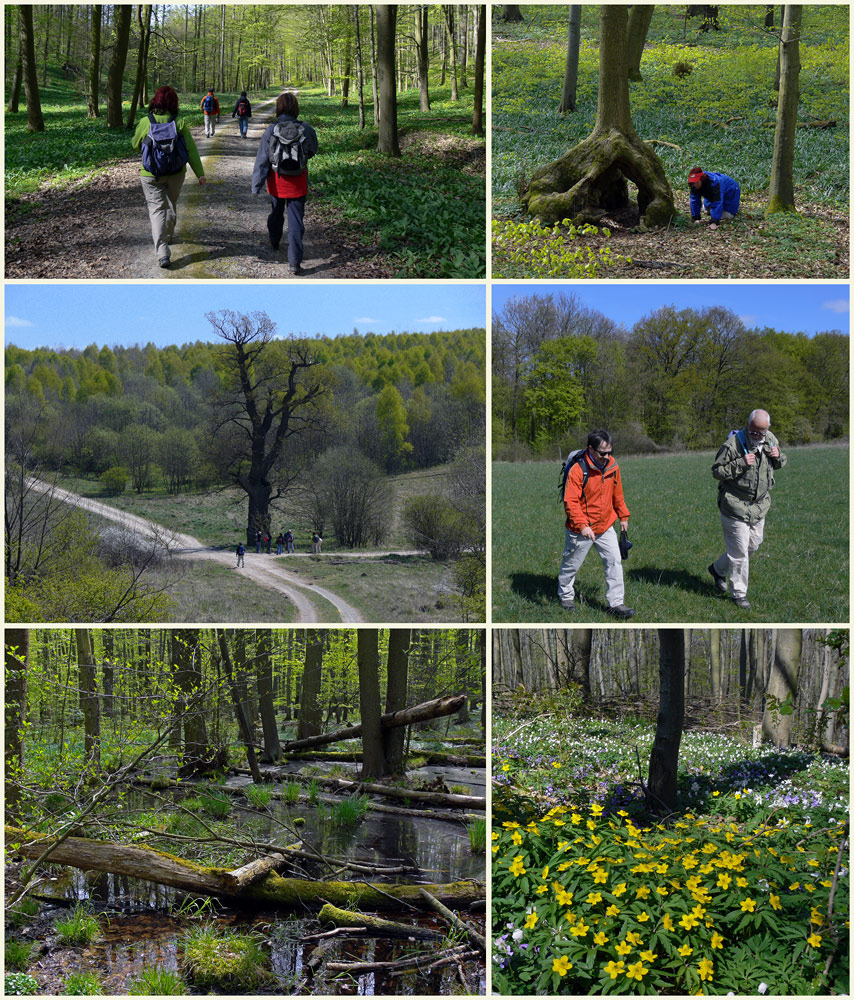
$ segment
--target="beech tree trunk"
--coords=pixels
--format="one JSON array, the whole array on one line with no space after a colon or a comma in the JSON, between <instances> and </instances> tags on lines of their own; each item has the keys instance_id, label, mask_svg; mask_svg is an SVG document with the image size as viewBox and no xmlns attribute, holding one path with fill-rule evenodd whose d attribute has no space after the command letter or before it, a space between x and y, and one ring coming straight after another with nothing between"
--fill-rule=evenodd
<instances>
[{"instance_id":1,"label":"beech tree trunk","mask_svg":"<svg viewBox=\"0 0 854 1000\"><path fill-rule=\"evenodd\" d=\"M342 907L360 906L367 909L396 910L411 907L425 908L426 904L420 894L421 885L384 884L381 891L364 882L323 881L283 878L271 872L249 885L241 885L233 872L226 869L206 867L170 854L148 848L74 837L69 837L57 846L46 860L88 871L104 871L170 886L193 893L231 898L264 906L300 909L319 909L327 903ZM483 897L483 887L472 881L423 886L448 907L466 907ZM38 858L51 843L49 838L10 826L5 826L6 848L32 859Z\"/></svg>"},{"instance_id":2,"label":"beech tree trunk","mask_svg":"<svg viewBox=\"0 0 854 1000\"><path fill-rule=\"evenodd\" d=\"M676 806L678 758L684 721L684 637L682 629L659 629L659 677L660 681L659 704L655 738L650 757L648 787L651 808L659 813L663 809L672 812Z\"/></svg>"},{"instance_id":3,"label":"beech tree trunk","mask_svg":"<svg viewBox=\"0 0 854 1000\"><path fill-rule=\"evenodd\" d=\"M580 41L581 5L571 5L569 11L567 45L567 52L561 100L558 109L561 114L576 111L576 96Z\"/></svg>"},{"instance_id":4,"label":"beech tree trunk","mask_svg":"<svg viewBox=\"0 0 854 1000\"><path fill-rule=\"evenodd\" d=\"M473 134L479 136L484 134L483 121L483 107L485 63L487 8L484 4L477 7L477 37L475 59L474 105L472 128Z\"/></svg>"},{"instance_id":5,"label":"beech tree trunk","mask_svg":"<svg viewBox=\"0 0 854 1000\"><path fill-rule=\"evenodd\" d=\"M410 629L391 628L389 632L389 641L387 665L387 684L385 714L392 714L406 707L408 676L408 654L410 639ZM403 761L404 744L406 731L403 727L384 728L380 725L386 769L388 774L398 774L404 770Z\"/></svg>"},{"instance_id":6,"label":"beech tree trunk","mask_svg":"<svg viewBox=\"0 0 854 1000\"><path fill-rule=\"evenodd\" d=\"M524 19L522 15L520 5L502 5L502 19L506 22L522 22Z\"/></svg>"},{"instance_id":7,"label":"beech tree trunk","mask_svg":"<svg viewBox=\"0 0 854 1000\"><path fill-rule=\"evenodd\" d=\"M800 71L799 42L801 30L802 5L786 5L780 47L780 84L767 213L796 212L794 190L794 152L799 96L799 75Z\"/></svg>"},{"instance_id":8,"label":"beech tree trunk","mask_svg":"<svg viewBox=\"0 0 854 1000\"><path fill-rule=\"evenodd\" d=\"M591 695L590 684L590 664L592 641L592 629L586 628L573 630L573 647L580 673L580 680L582 691L582 698L585 704L589 704Z\"/></svg>"},{"instance_id":9,"label":"beech tree trunk","mask_svg":"<svg viewBox=\"0 0 854 1000\"><path fill-rule=\"evenodd\" d=\"M263 780L255 751L253 737L249 722L246 716L244 704L240 697L225 630L217 629L216 631L221 655L228 682L239 730L246 750L247 759L252 777L254 782L260 784Z\"/></svg>"},{"instance_id":10,"label":"beech tree trunk","mask_svg":"<svg viewBox=\"0 0 854 1000\"><path fill-rule=\"evenodd\" d=\"M41 108L35 52L33 17L33 5L21 4L19 8L20 20L20 50L22 61L25 97L27 108L27 132L33 132L44 131L45 127Z\"/></svg>"},{"instance_id":11,"label":"beech tree trunk","mask_svg":"<svg viewBox=\"0 0 854 1000\"><path fill-rule=\"evenodd\" d=\"M379 99L378 152L397 157L401 155L398 141L395 64L395 49L397 6L388 4L375 5L377 29L377 72Z\"/></svg>"},{"instance_id":12,"label":"beech tree trunk","mask_svg":"<svg viewBox=\"0 0 854 1000\"><path fill-rule=\"evenodd\" d=\"M256 671L259 709L262 725L264 745L262 760L266 762L277 762L281 757L281 747L279 739L273 699L273 680L271 654L271 629L259 629L256 634L257 638L256 647L257 664Z\"/></svg>"},{"instance_id":13,"label":"beech tree trunk","mask_svg":"<svg viewBox=\"0 0 854 1000\"><path fill-rule=\"evenodd\" d=\"M721 645L721 638L720 629L712 628L710 631L710 680L712 701L714 705L720 704L722 697Z\"/></svg>"},{"instance_id":14,"label":"beech tree trunk","mask_svg":"<svg viewBox=\"0 0 854 1000\"><path fill-rule=\"evenodd\" d=\"M644 47L655 5L634 4L631 8L628 30L628 79L632 81L638 81L642 80L640 69Z\"/></svg>"},{"instance_id":15,"label":"beech tree trunk","mask_svg":"<svg viewBox=\"0 0 854 1000\"><path fill-rule=\"evenodd\" d=\"M762 735L780 749L787 748L791 745L792 729L794 714L791 709L797 698L801 663L802 637L802 629L778 629L776 649L768 684L762 722Z\"/></svg>"},{"instance_id":16,"label":"beech tree trunk","mask_svg":"<svg viewBox=\"0 0 854 1000\"><path fill-rule=\"evenodd\" d=\"M361 629L357 631L359 690L363 754L361 778L378 778L386 775L386 768L382 736L379 681L378 629Z\"/></svg>"},{"instance_id":17,"label":"beech tree trunk","mask_svg":"<svg viewBox=\"0 0 854 1000\"><path fill-rule=\"evenodd\" d=\"M107 128L118 128L123 126L122 109L122 82L127 56L133 4L115 4L113 10L114 14L115 38L113 53L108 72L107 87Z\"/></svg>"},{"instance_id":18,"label":"beech tree trunk","mask_svg":"<svg viewBox=\"0 0 854 1000\"><path fill-rule=\"evenodd\" d=\"M415 9L415 33L419 96L419 111L424 112L430 111L429 85L428 77L429 73L429 61L428 4L418 4Z\"/></svg>"},{"instance_id":19,"label":"beech tree trunk","mask_svg":"<svg viewBox=\"0 0 854 1000\"><path fill-rule=\"evenodd\" d=\"M75 631L79 674L80 706L83 714L84 728L84 748L87 764L96 769L100 769L100 708L96 677L96 670L93 656L90 630L77 627Z\"/></svg>"},{"instance_id":20,"label":"beech tree trunk","mask_svg":"<svg viewBox=\"0 0 854 1000\"><path fill-rule=\"evenodd\" d=\"M435 699L389 715L383 715L379 721L383 728L404 726L423 721L452 714L458 711L464 699L463 695ZM285 752L302 748L324 745L358 737L362 735L362 726L358 725L331 733L319 735L286 743L284 748Z\"/></svg>"},{"instance_id":21,"label":"beech tree trunk","mask_svg":"<svg viewBox=\"0 0 854 1000\"><path fill-rule=\"evenodd\" d=\"M5 800L7 806L15 806L20 800L19 771L23 764L23 736L27 707L27 675L29 663L29 630L24 628L5 628L5 726L4 730L5 756Z\"/></svg>"},{"instance_id":22,"label":"beech tree trunk","mask_svg":"<svg viewBox=\"0 0 854 1000\"><path fill-rule=\"evenodd\" d=\"M591 135L556 161L540 168L534 173L521 200L526 211L550 225L564 221L599 223L605 215L633 212L635 206L629 200L628 181L637 186L637 208L641 228L668 224L675 214L673 196L660 160L635 132L631 120L628 83L627 31L628 15L625 5L600 5L600 54L597 122Z\"/></svg>"},{"instance_id":23,"label":"beech tree trunk","mask_svg":"<svg viewBox=\"0 0 854 1000\"><path fill-rule=\"evenodd\" d=\"M322 721L319 697L322 679L322 667L323 645L315 633L311 631L306 647L300 701L299 718L297 732L297 745L314 745L307 741L318 736Z\"/></svg>"}]
</instances>

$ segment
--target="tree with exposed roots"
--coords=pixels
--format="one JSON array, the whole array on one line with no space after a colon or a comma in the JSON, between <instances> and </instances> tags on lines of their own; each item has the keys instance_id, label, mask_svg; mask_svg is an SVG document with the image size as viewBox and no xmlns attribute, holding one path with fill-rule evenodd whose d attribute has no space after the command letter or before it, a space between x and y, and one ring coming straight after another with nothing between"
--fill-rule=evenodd
<instances>
[{"instance_id":1,"label":"tree with exposed roots","mask_svg":"<svg viewBox=\"0 0 854 1000\"><path fill-rule=\"evenodd\" d=\"M538 169L533 175L521 202L527 212L551 225L568 218L575 223L598 223L605 215L624 212L634 208L629 199L628 181L637 186L637 207L642 227L666 225L676 213L672 193L660 160L636 133L632 125L629 101L627 38L628 8L624 5L602 5L600 9L600 56L597 122L591 135L556 161Z\"/></svg>"}]
</instances>

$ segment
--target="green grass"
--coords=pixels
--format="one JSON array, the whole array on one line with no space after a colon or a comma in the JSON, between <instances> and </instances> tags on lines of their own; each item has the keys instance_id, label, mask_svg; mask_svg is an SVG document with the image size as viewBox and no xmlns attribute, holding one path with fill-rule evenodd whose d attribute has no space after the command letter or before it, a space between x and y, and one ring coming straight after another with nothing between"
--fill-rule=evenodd
<instances>
[{"instance_id":1,"label":"green grass","mask_svg":"<svg viewBox=\"0 0 854 1000\"><path fill-rule=\"evenodd\" d=\"M848 448L817 446L787 449L788 464L777 476L763 544L751 560L749 597L754 608L745 612L715 593L707 567L723 550L711 453L626 458L620 462L627 505L632 513L628 530L634 546L624 568L627 604L636 610L635 622L835 622L848 620L849 564ZM556 597L557 578L564 538L564 513L557 499L559 464L555 463L495 463L492 476L493 602L495 621L606 622L604 574L599 556L592 549L576 578L576 612L563 612Z\"/></svg>"},{"instance_id":2,"label":"green grass","mask_svg":"<svg viewBox=\"0 0 854 1000\"><path fill-rule=\"evenodd\" d=\"M469 823L466 828L470 844L470 849L472 853L485 853L486 837L486 819L478 819Z\"/></svg>"},{"instance_id":3,"label":"green grass","mask_svg":"<svg viewBox=\"0 0 854 1000\"><path fill-rule=\"evenodd\" d=\"M246 787L244 791L245 796L250 805L257 809L262 809L267 807L272 799L273 791L268 786L252 784Z\"/></svg>"},{"instance_id":4,"label":"green grass","mask_svg":"<svg viewBox=\"0 0 854 1000\"><path fill-rule=\"evenodd\" d=\"M299 783L292 781L290 781L282 787L282 794L283 800L288 804L296 804L299 800L301 791L301 787Z\"/></svg>"},{"instance_id":5,"label":"green grass","mask_svg":"<svg viewBox=\"0 0 854 1000\"><path fill-rule=\"evenodd\" d=\"M5 956L4 963L6 969L16 971L25 972L30 963L31 959L32 944L27 942L11 939L6 941L4 952Z\"/></svg>"},{"instance_id":6,"label":"green grass","mask_svg":"<svg viewBox=\"0 0 854 1000\"><path fill-rule=\"evenodd\" d=\"M88 944L95 940L101 933L100 925L96 917L89 913L82 905L78 904L67 918L60 918L54 921L54 927L61 941L68 945Z\"/></svg>"},{"instance_id":7,"label":"green grass","mask_svg":"<svg viewBox=\"0 0 854 1000\"><path fill-rule=\"evenodd\" d=\"M241 934L210 924L188 930L181 950L180 961L184 973L198 989L234 993L253 993L270 981L269 959L257 937L251 934Z\"/></svg>"},{"instance_id":8,"label":"green grass","mask_svg":"<svg viewBox=\"0 0 854 1000\"><path fill-rule=\"evenodd\" d=\"M129 995L157 996L161 995L165 996L184 995L188 992L186 985L178 974L167 969L152 967L145 967L137 980L130 985L128 991Z\"/></svg>"},{"instance_id":9,"label":"green grass","mask_svg":"<svg viewBox=\"0 0 854 1000\"><path fill-rule=\"evenodd\" d=\"M63 982L60 992L64 995L104 995L103 985L97 972L74 972L67 976Z\"/></svg>"},{"instance_id":10,"label":"green grass","mask_svg":"<svg viewBox=\"0 0 854 1000\"><path fill-rule=\"evenodd\" d=\"M17 903L11 909L7 911L7 916L12 927L20 928L39 912L39 903L27 895Z\"/></svg>"},{"instance_id":11,"label":"green grass","mask_svg":"<svg viewBox=\"0 0 854 1000\"><path fill-rule=\"evenodd\" d=\"M231 799L227 793L216 791L209 792L199 792L198 798L204 811L210 815L217 819L224 819L230 814L232 805Z\"/></svg>"}]
</instances>

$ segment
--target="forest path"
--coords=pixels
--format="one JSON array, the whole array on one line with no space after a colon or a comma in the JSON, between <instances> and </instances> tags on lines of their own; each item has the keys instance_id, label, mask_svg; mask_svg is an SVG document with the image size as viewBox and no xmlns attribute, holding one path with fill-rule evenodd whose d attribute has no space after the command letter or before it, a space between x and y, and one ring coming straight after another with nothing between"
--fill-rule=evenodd
<instances>
[{"instance_id":1,"label":"forest path","mask_svg":"<svg viewBox=\"0 0 854 1000\"><path fill-rule=\"evenodd\" d=\"M80 508L117 523L146 537L156 538L169 548L170 552L177 558L211 560L236 570L236 554L206 546L193 536L172 531L157 523L38 480L30 479L27 484L38 493L51 493L60 501ZM327 588L303 582L280 569L278 564L255 565L254 553L247 552L245 567L240 572L259 585L283 594L295 605L299 622L318 622L324 620L311 598L312 593L323 598L335 607L343 623L358 623L365 621L359 611Z\"/></svg>"}]
</instances>

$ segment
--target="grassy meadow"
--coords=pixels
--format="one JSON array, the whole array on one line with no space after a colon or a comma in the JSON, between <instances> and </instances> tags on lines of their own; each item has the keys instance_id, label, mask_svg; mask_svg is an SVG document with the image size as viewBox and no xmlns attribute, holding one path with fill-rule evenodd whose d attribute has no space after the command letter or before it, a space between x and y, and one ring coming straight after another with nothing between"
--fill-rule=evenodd
<instances>
[{"instance_id":1,"label":"grassy meadow","mask_svg":"<svg viewBox=\"0 0 854 1000\"><path fill-rule=\"evenodd\" d=\"M787 449L788 465L777 474L763 544L751 560L749 596L753 608L745 612L715 591L707 566L724 550L711 452L618 458L630 517L628 535L634 546L624 566L627 604L637 611L633 622L841 622L849 618L849 451L847 447L813 446ZM591 549L576 579L576 612L563 612L557 598L557 576L563 547L565 515L558 497L560 463L494 463L492 474L492 615L497 622L612 622L606 610L604 574L599 555Z\"/></svg>"}]
</instances>

